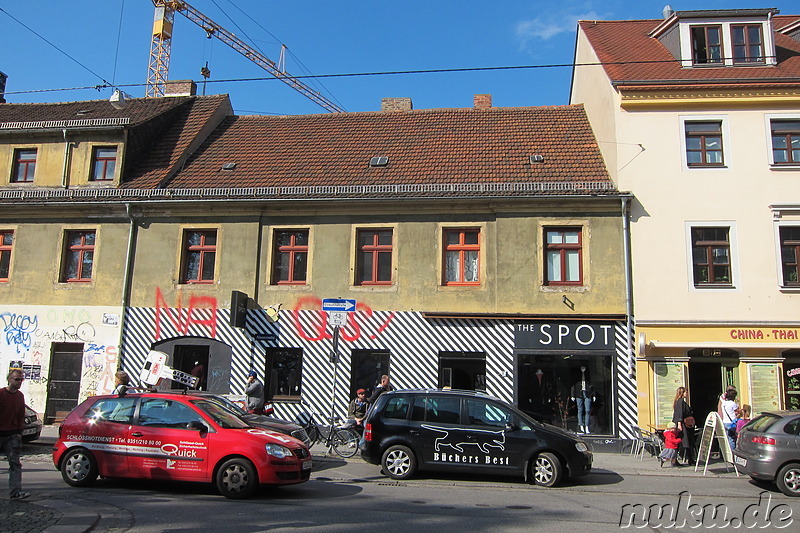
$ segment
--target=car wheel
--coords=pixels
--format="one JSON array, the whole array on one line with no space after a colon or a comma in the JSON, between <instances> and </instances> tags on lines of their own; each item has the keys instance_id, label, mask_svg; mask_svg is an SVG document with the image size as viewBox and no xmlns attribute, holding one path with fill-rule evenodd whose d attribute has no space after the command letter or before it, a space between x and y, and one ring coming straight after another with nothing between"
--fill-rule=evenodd
<instances>
[{"instance_id":1,"label":"car wheel","mask_svg":"<svg viewBox=\"0 0 800 533\"><path fill-rule=\"evenodd\" d=\"M256 471L252 464L249 460L241 458L234 458L226 461L219 467L216 476L216 486L219 492L227 498L234 499L242 499L251 496L257 488L258 482Z\"/></svg>"},{"instance_id":2,"label":"car wheel","mask_svg":"<svg viewBox=\"0 0 800 533\"><path fill-rule=\"evenodd\" d=\"M65 482L71 486L80 487L87 486L93 483L98 476L98 469L95 458L89 451L83 448L77 448L67 452L62 460L61 467L61 474Z\"/></svg>"},{"instance_id":3,"label":"car wheel","mask_svg":"<svg viewBox=\"0 0 800 533\"><path fill-rule=\"evenodd\" d=\"M800 464L796 463L791 463L781 468L776 477L776 483L781 492L788 496L796 497L800 496Z\"/></svg>"},{"instance_id":4,"label":"car wheel","mask_svg":"<svg viewBox=\"0 0 800 533\"><path fill-rule=\"evenodd\" d=\"M557 457L551 453L547 452L543 452L536 456L531 463L531 479L535 484L547 487L553 487L559 483L563 474L563 467Z\"/></svg>"},{"instance_id":5,"label":"car wheel","mask_svg":"<svg viewBox=\"0 0 800 533\"><path fill-rule=\"evenodd\" d=\"M417 466L417 461L415 455L408 447L400 445L395 445L388 448L383 454L381 463L383 471L392 479L406 479L410 477L415 473Z\"/></svg>"}]
</instances>

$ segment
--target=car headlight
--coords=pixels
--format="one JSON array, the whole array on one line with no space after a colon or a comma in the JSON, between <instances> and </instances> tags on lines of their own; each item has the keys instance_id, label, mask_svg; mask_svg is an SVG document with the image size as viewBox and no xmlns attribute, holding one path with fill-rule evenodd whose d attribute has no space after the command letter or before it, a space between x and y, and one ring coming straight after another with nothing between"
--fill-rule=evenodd
<instances>
[{"instance_id":1,"label":"car headlight","mask_svg":"<svg viewBox=\"0 0 800 533\"><path fill-rule=\"evenodd\" d=\"M276 444L266 444L266 452L270 455L280 459L293 456L292 451L286 447Z\"/></svg>"},{"instance_id":2,"label":"car headlight","mask_svg":"<svg viewBox=\"0 0 800 533\"><path fill-rule=\"evenodd\" d=\"M579 441L575 443L575 446L578 452L586 452L589 450L587 446L584 442Z\"/></svg>"}]
</instances>

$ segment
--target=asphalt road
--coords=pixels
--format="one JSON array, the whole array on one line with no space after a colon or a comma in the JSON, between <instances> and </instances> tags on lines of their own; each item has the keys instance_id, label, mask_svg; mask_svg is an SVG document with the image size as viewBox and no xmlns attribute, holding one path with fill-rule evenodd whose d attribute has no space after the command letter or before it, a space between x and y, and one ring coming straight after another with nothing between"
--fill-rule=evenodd
<instances>
[{"instance_id":1,"label":"asphalt road","mask_svg":"<svg viewBox=\"0 0 800 533\"><path fill-rule=\"evenodd\" d=\"M24 485L33 493L32 502L65 501L70 507L91 510L99 518L90 526L97 532L175 533L200 531L234 533L265 531L290 532L348 532L368 530L383 533L395 532L506 531L512 532L553 530L577 532L619 531L621 516L630 529L677 531L695 531L727 521L729 529L742 519L760 529L797 531L800 523L800 501L783 496L772 487L754 484L746 477L736 477L733 473L705 476L690 469L655 470L650 458L640 463L624 456L596 454L595 473L555 489L535 488L517 479L422 476L399 483L381 475L378 468L358 460L316 459L312 481L301 485L263 490L252 500L238 501L224 499L209 485L110 480L100 480L90 488L79 489L66 486L46 455L27 454L25 458ZM667 505L685 509L675 516L676 520L689 519L683 528L669 522L669 512L660 519L650 509L671 511ZM711 506L724 506L725 516L710 517ZM81 531L79 524L62 531ZM629 507L640 503L649 507Z\"/></svg>"}]
</instances>

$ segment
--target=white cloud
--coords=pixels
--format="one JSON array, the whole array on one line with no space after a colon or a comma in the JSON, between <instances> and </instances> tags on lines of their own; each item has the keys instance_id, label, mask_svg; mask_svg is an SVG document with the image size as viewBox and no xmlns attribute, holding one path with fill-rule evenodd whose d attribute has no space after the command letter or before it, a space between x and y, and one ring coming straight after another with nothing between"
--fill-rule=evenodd
<instances>
[{"instance_id":1,"label":"white cloud","mask_svg":"<svg viewBox=\"0 0 800 533\"><path fill-rule=\"evenodd\" d=\"M590 11L585 13L575 14L567 12L555 13L550 13L528 20L519 22L516 27L516 33L520 43L520 48L524 50L530 48L536 41L547 41L564 33L571 34L575 32L578 20L601 20L601 17L594 11Z\"/></svg>"}]
</instances>

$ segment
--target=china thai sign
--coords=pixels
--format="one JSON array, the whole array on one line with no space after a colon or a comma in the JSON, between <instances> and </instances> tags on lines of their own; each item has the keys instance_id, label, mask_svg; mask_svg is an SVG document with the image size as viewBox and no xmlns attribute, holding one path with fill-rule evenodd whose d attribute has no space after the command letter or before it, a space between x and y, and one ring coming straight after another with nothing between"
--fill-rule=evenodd
<instances>
[{"instance_id":1,"label":"china thai sign","mask_svg":"<svg viewBox=\"0 0 800 533\"><path fill-rule=\"evenodd\" d=\"M514 323L515 347L519 349L574 350L614 350L614 324L605 322L526 321Z\"/></svg>"}]
</instances>

